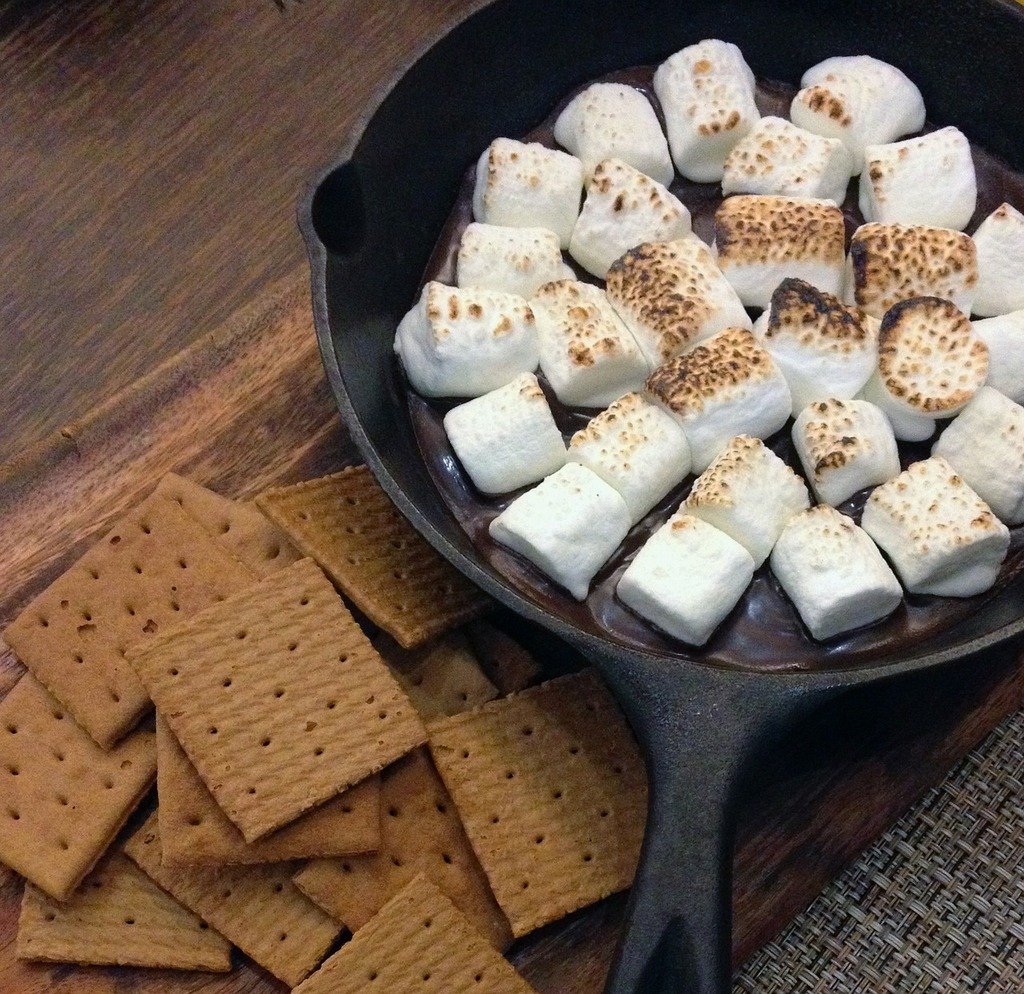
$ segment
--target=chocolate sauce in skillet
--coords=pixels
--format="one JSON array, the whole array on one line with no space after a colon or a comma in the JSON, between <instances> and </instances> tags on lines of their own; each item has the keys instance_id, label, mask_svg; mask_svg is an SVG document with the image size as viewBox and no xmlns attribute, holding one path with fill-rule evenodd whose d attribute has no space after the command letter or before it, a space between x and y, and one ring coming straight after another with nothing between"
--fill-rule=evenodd
<instances>
[{"instance_id":1,"label":"chocolate sauce in skillet","mask_svg":"<svg viewBox=\"0 0 1024 994\"><path fill-rule=\"evenodd\" d=\"M695 649L666 636L625 608L614 596L616 582L644 541L671 515L691 488L692 476L675 489L631 531L618 551L598 574L586 602L577 602L524 560L495 543L488 534L488 524L518 493L489 499L476 492L449 445L442 424L443 415L460 401L428 401L406 388L407 401L420 448L433 479L450 510L484 558L521 593L585 631L629 646L671 656L749 670L835 669L870 665L883 656L897 658L973 613L992 592L968 599L909 596L891 618L821 644L812 640L766 564L759 569L739 604L702 649ZM1024 210L1024 177L982 150L973 148L978 180L978 206L969 231L1004 200ZM469 170L422 279L455 285L455 257L462 231L472 219L473 168ZM722 199L720 185L694 183L677 177L670 189L690 209L695 233L710 245L714 213ZM762 114L786 117L795 88L781 82L758 83L757 102ZM597 412L566 408L556 399L540 376L557 423L567 439ZM627 83L644 91L662 116L652 87L653 67L638 67L609 74L603 80ZM994 591L1024 568L1024 529L1012 529L1011 547ZM553 124L560 110L574 94L569 94L542 124L522 139L554 147ZM790 424L766 443L799 472L800 467L790 439ZM849 236L862 220L857 205L857 180L853 180L843 207ZM903 466L928 456L931 441L920 444L899 443ZM840 508L859 520L867 491L853 497ZM582 280L597 282L566 257Z\"/></svg>"}]
</instances>

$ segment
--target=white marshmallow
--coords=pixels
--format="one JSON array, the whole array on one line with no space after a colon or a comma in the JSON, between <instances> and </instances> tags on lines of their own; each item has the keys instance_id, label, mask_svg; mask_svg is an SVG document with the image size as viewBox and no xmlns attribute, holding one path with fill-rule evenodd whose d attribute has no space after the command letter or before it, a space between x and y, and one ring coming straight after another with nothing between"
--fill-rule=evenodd
<instances>
[{"instance_id":1,"label":"white marshmallow","mask_svg":"<svg viewBox=\"0 0 1024 994\"><path fill-rule=\"evenodd\" d=\"M645 95L634 87L616 83L595 83L576 95L559 115L554 126L554 139L583 163L585 176L589 178L601 160L612 157L622 160L662 184L668 185L675 176L667 141L653 107Z\"/></svg>"},{"instance_id":2,"label":"white marshmallow","mask_svg":"<svg viewBox=\"0 0 1024 994\"><path fill-rule=\"evenodd\" d=\"M963 230L971 219L977 203L977 182L969 141L956 127L947 127L922 136L890 144L870 145L865 149L865 168L860 177L859 205L865 220L913 225L917 224Z\"/></svg>"},{"instance_id":3,"label":"white marshmallow","mask_svg":"<svg viewBox=\"0 0 1024 994\"><path fill-rule=\"evenodd\" d=\"M951 417L960 411L985 382L988 372L988 348L975 333L968 318L947 300L931 297L920 297L898 303L887 312L880 325L878 366L863 390L863 397L881 408L890 419L896 438L909 441L924 441L934 433L936 419Z\"/></svg>"},{"instance_id":4,"label":"white marshmallow","mask_svg":"<svg viewBox=\"0 0 1024 994\"><path fill-rule=\"evenodd\" d=\"M582 163L572 155L534 143L526 143L499 137L484 152L478 161L473 201L474 218L479 222L508 227L543 227L556 233L562 248L567 247L579 212L584 178Z\"/></svg>"},{"instance_id":5,"label":"white marshmallow","mask_svg":"<svg viewBox=\"0 0 1024 994\"><path fill-rule=\"evenodd\" d=\"M690 472L691 460L688 443L683 431L668 414L635 392L620 398L571 437L568 459L587 466L619 492L627 502L633 524L638 521Z\"/></svg>"},{"instance_id":6,"label":"white marshmallow","mask_svg":"<svg viewBox=\"0 0 1024 994\"><path fill-rule=\"evenodd\" d=\"M591 407L605 406L627 391L639 388L647 372L647 363L633 337L618 317L600 287L572 280L563 280L545 284L530 301L536 316L540 342L540 366L556 395L564 404Z\"/></svg>"},{"instance_id":7,"label":"white marshmallow","mask_svg":"<svg viewBox=\"0 0 1024 994\"><path fill-rule=\"evenodd\" d=\"M1018 403L1024 404L1024 309L1000 316L974 321L973 326L976 333L989 349L989 373L986 383Z\"/></svg>"},{"instance_id":8,"label":"white marshmallow","mask_svg":"<svg viewBox=\"0 0 1024 994\"><path fill-rule=\"evenodd\" d=\"M978 279L977 258L973 240L966 234L949 229L920 226L886 225L868 222L857 229L852 238L847 268L846 299L879 320L897 302L915 297L933 296L951 300L964 314L970 314Z\"/></svg>"},{"instance_id":9,"label":"white marshmallow","mask_svg":"<svg viewBox=\"0 0 1024 994\"><path fill-rule=\"evenodd\" d=\"M760 116L754 100L755 78L737 46L718 40L706 40L678 51L660 66L654 76L654 89L664 112L672 157L679 173L688 179L700 182L721 181L726 157L738 141L748 134Z\"/></svg>"},{"instance_id":10,"label":"white marshmallow","mask_svg":"<svg viewBox=\"0 0 1024 994\"><path fill-rule=\"evenodd\" d=\"M979 275L974 304L974 313L984 316L994 316L1024 309L1024 215L1008 203L1003 203L980 224L973 237L977 252Z\"/></svg>"},{"instance_id":11,"label":"white marshmallow","mask_svg":"<svg viewBox=\"0 0 1024 994\"><path fill-rule=\"evenodd\" d=\"M850 152L838 138L827 138L802 129L782 118L769 116L761 119L747 136L734 147L725 160L722 188L724 194L739 193L766 194L827 199L842 203L845 198L852 167Z\"/></svg>"},{"instance_id":12,"label":"white marshmallow","mask_svg":"<svg viewBox=\"0 0 1024 994\"><path fill-rule=\"evenodd\" d=\"M935 456L912 465L893 479L875 489L865 504L861 526L887 554L907 590L912 593L965 597L983 592L993 586L1009 545L1009 531L995 516L990 509L943 458Z\"/></svg>"},{"instance_id":13,"label":"white marshmallow","mask_svg":"<svg viewBox=\"0 0 1024 994\"><path fill-rule=\"evenodd\" d=\"M425 285L418 301L403 318L397 329L394 348L414 389L428 397L457 396L474 397L503 386L521 373L536 370L539 356L539 342L534 313L525 300L518 296L486 290L452 288L436 282L430 282Z\"/></svg>"},{"instance_id":14,"label":"white marshmallow","mask_svg":"<svg viewBox=\"0 0 1024 994\"><path fill-rule=\"evenodd\" d=\"M817 499L822 503L837 506L861 490L886 482L901 471L897 443L888 418L878 407L864 400L830 398L813 402L797 415L792 430L794 447Z\"/></svg>"},{"instance_id":15,"label":"white marshmallow","mask_svg":"<svg viewBox=\"0 0 1024 994\"><path fill-rule=\"evenodd\" d=\"M645 242L660 242L686 238L692 233L690 212L667 188L626 163L616 159L604 159L597 167L587 189L586 199L572 235L569 247L570 254L587 271L600 278L605 278L611 264L628 250Z\"/></svg>"},{"instance_id":16,"label":"white marshmallow","mask_svg":"<svg viewBox=\"0 0 1024 994\"><path fill-rule=\"evenodd\" d=\"M730 440L726 447L696 480L681 510L703 520L724 532L747 549L757 568L765 561L789 519L810 505L807 487L791 468L759 439L748 436L739 436Z\"/></svg>"},{"instance_id":17,"label":"white marshmallow","mask_svg":"<svg viewBox=\"0 0 1024 994\"><path fill-rule=\"evenodd\" d=\"M801 82L802 87L792 102L790 115L793 122L800 127L824 136L841 139L850 151L854 176L863 170L866 145L890 142L899 137L921 130L925 122L924 102L916 85L897 68L868 56L842 56L827 59L806 71Z\"/></svg>"},{"instance_id":18,"label":"white marshmallow","mask_svg":"<svg viewBox=\"0 0 1024 994\"><path fill-rule=\"evenodd\" d=\"M641 244L632 249L614 263L607 273L606 290L609 300L638 343L652 369L704 339L730 327L751 328L751 322L737 294L719 269L710 250L697 238L680 241Z\"/></svg>"},{"instance_id":19,"label":"white marshmallow","mask_svg":"<svg viewBox=\"0 0 1024 994\"><path fill-rule=\"evenodd\" d=\"M704 645L717 627L736 605L752 578L754 563L746 549L722 532L703 521L679 511L649 538L620 578L616 590L618 598L635 612L668 634L694 646Z\"/></svg>"},{"instance_id":20,"label":"white marshmallow","mask_svg":"<svg viewBox=\"0 0 1024 994\"><path fill-rule=\"evenodd\" d=\"M457 281L459 287L487 289L529 297L544 283L563 278L573 278L573 271L562 259L558 238L553 232L542 228L524 228L504 227L473 222L468 225L462 235L457 257Z\"/></svg>"},{"instance_id":21,"label":"white marshmallow","mask_svg":"<svg viewBox=\"0 0 1024 994\"><path fill-rule=\"evenodd\" d=\"M815 640L824 640L882 619L892 613L902 601L902 590L899 582L868 535L850 519L831 507L820 505L791 518L771 554L771 568Z\"/></svg>"},{"instance_id":22,"label":"white marshmallow","mask_svg":"<svg viewBox=\"0 0 1024 994\"><path fill-rule=\"evenodd\" d=\"M933 454L945 458L970 487L989 505L998 518L1008 525L1024 524L1024 408L990 387L983 387L937 440L932 450Z\"/></svg>"},{"instance_id":23,"label":"white marshmallow","mask_svg":"<svg viewBox=\"0 0 1024 994\"><path fill-rule=\"evenodd\" d=\"M767 196L738 195L725 199L716 212L714 249L719 267L746 306L767 307L776 288L787 277L799 278L822 290L840 296L843 291L845 252L845 231L842 211L828 201Z\"/></svg>"},{"instance_id":24,"label":"white marshmallow","mask_svg":"<svg viewBox=\"0 0 1024 994\"><path fill-rule=\"evenodd\" d=\"M525 373L504 386L452 409L444 416L444 427L454 451L478 490L486 494L506 493L537 481L561 468L566 460L566 447L535 374Z\"/></svg>"},{"instance_id":25,"label":"white marshmallow","mask_svg":"<svg viewBox=\"0 0 1024 994\"><path fill-rule=\"evenodd\" d=\"M749 330L734 328L725 330L688 352L664 363L652 373L644 387L648 396L667 410L683 428L690 446L693 470L702 473L735 435L746 434L759 438L767 438L783 427L791 412L791 396L785 380L769 354L757 341Z\"/></svg>"},{"instance_id":26,"label":"white marshmallow","mask_svg":"<svg viewBox=\"0 0 1024 994\"><path fill-rule=\"evenodd\" d=\"M585 599L594 575L616 550L630 529L630 516L625 502L618 492L590 470L576 463L567 464L515 500L490 523L489 532L495 541L522 555L579 601Z\"/></svg>"}]
</instances>

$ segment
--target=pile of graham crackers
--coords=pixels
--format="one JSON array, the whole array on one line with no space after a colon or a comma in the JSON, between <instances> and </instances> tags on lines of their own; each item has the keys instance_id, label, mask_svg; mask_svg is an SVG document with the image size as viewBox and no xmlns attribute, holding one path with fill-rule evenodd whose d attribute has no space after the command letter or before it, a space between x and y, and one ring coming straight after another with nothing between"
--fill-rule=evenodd
<instances>
[{"instance_id":1,"label":"pile of graham crackers","mask_svg":"<svg viewBox=\"0 0 1024 994\"><path fill-rule=\"evenodd\" d=\"M531 989L502 955L516 938L630 885L642 840L647 789L643 761L620 711L593 671L583 670L540 683L540 669L527 650L485 617L491 603L428 546L394 508L365 467L353 467L332 476L266 491L252 503L234 502L173 474L28 605L3 636L29 670L0 704L0 859L27 879L17 937L18 957L49 962L229 971L233 946L301 994L353 992L523 992Z\"/></svg>"}]
</instances>

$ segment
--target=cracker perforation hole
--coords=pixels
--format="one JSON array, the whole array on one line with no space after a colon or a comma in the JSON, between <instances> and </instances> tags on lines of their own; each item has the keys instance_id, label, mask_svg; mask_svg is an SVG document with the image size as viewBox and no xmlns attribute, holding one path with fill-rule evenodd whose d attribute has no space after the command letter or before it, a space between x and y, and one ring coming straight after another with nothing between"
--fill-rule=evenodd
<instances>
[{"instance_id":1,"label":"cracker perforation hole","mask_svg":"<svg viewBox=\"0 0 1024 994\"><path fill-rule=\"evenodd\" d=\"M261 740L261 747L265 748L269 747L271 743L271 739L268 737Z\"/></svg>"},{"instance_id":2,"label":"cracker perforation hole","mask_svg":"<svg viewBox=\"0 0 1024 994\"><path fill-rule=\"evenodd\" d=\"M319 757L323 755L325 751L323 747L317 747L314 751L314 756Z\"/></svg>"},{"instance_id":3,"label":"cracker perforation hole","mask_svg":"<svg viewBox=\"0 0 1024 994\"><path fill-rule=\"evenodd\" d=\"M448 853L442 853L442 861L447 865L452 865L453 861L452 856Z\"/></svg>"},{"instance_id":4,"label":"cracker perforation hole","mask_svg":"<svg viewBox=\"0 0 1024 994\"><path fill-rule=\"evenodd\" d=\"M151 534L151 527L147 522L143 522L139 524L141 529L144 534Z\"/></svg>"},{"instance_id":5,"label":"cracker perforation hole","mask_svg":"<svg viewBox=\"0 0 1024 994\"><path fill-rule=\"evenodd\" d=\"M196 815L188 816L187 822L188 826L197 827L202 824L202 818Z\"/></svg>"},{"instance_id":6,"label":"cracker perforation hole","mask_svg":"<svg viewBox=\"0 0 1024 994\"><path fill-rule=\"evenodd\" d=\"M279 942L284 942L287 938L287 933L285 932L280 932L278 938Z\"/></svg>"},{"instance_id":7,"label":"cracker perforation hole","mask_svg":"<svg viewBox=\"0 0 1024 994\"><path fill-rule=\"evenodd\" d=\"M69 844L66 839L59 839L58 842L58 846L62 851L66 851L70 848Z\"/></svg>"},{"instance_id":8,"label":"cracker perforation hole","mask_svg":"<svg viewBox=\"0 0 1024 994\"><path fill-rule=\"evenodd\" d=\"M133 926L136 924L136 920L131 917L124 917L124 924L129 926Z\"/></svg>"},{"instance_id":9,"label":"cracker perforation hole","mask_svg":"<svg viewBox=\"0 0 1024 994\"><path fill-rule=\"evenodd\" d=\"M222 686L226 688L230 687L232 684L232 678L226 676L222 681Z\"/></svg>"},{"instance_id":10,"label":"cracker perforation hole","mask_svg":"<svg viewBox=\"0 0 1024 994\"><path fill-rule=\"evenodd\" d=\"M183 558L179 558L178 563L179 568L183 569L183 570L188 568L188 562Z\"/></svg>"},{"instance_id":11,"label":"cracker perforation hole","mask_svg":"<svg viewBox=\"0 0 1024 994\"><path fill-rule=\"evenodd\" d=\"M293 641L288 644L288 651L293 652L298 648L298 643Z\"/></svg>"},{"instance_id":12,"label":"cracker perforation hole","mask_svg":"<svg viewBox=\"0 0 1024 994\"><path fill-rule=\"evenodd\" d=\"M279 882L274 885L274 893L281 893L284 889L284 883Z\"/></svg>"},{"instance_id":13,"label":"cracker perforation hole","mask_svg":"<svg viewBox=\"0 0 1024 994\"><path fill-rule=\"evenodd\" d=\"M391 859L392 864L397 868L399 868L403 865L401 859L396 856L392 856Z\"/></svg>"},{"instance_id":14,"label":"cracker perforation hole","mask_svg":"<svg viewBox=\"0 0 1024 994\"><path fill-rule=\"evenodd\" d=\"M13 809L9 811L9 817L13 820L17 821L20 820L20 813L16 810Z\"/></svg>"},{"instance_id":15,"label":"cracker perforation hole","mask_svg":"<svg viewBox=\"0 0 1024 994\"><path fill-rule=\"evenodd\" d=\"M285 692L282 688L277 688L274 693L275 698L279 699L284 696Z\"/></svg>"}]
</instances>

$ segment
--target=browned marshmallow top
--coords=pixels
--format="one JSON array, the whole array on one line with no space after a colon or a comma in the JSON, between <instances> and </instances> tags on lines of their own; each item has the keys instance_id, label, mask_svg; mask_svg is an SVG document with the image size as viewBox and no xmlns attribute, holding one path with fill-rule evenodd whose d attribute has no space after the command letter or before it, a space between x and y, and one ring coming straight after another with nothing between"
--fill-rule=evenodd
<instances>
[{"instance_id":1,"label":"browned marshmallow top","mask_svg":"<svg viewBox=\"0 0 1024 994\"><path fill-rule=\"evenodd\" d=\"M800 279L786 277L772 294L769 321L764 336L766 340L788 340L808 348L842 354L861 351L873 339L873 331L858 309L846 305L834 295L819 289Z\"/></svg>"},{"instance_id":2,"label":"browned marshmallow top","mask_svg":"<svg viewBox=\"0 0 1024 994\"><path fill-rule=\"evenodd\" d=\"M831 202L776 196L737 195L725 199L715 214L715 242L720 263L740 263L773 262L798 259L812 259L825 263L842 264L845 257L845 231L842 211Z\"/></svg>"}]
</instances>

